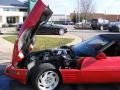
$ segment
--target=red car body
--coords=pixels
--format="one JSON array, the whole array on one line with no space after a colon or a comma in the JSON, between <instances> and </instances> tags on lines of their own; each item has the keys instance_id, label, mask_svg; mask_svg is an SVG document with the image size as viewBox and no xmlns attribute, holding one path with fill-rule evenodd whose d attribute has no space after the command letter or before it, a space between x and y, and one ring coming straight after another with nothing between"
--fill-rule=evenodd
<instances>
[{"instance_id":1,"label":"red car body","mask_svg":"<svg viewBox=\"0 0 120 90\"><path fill-rule=\"evenodd\" d=\"M120 76L119 78L120 72L120 56L118 57L108 57L104 59L98 59L98 60L92 57L88 57L84 58L83 63L82 61L82 65L80 69L74 69L68 70L70 69L61 70L63 81L65 83L74 83L72 84L77 83L77 84L79 83L83 84L94 83L113 83L117 82L116 83L120 82Z\"/></svg>"},{"instance_id":2,"label":"red car body","mask_svg":"<svg viewBox=\"0 0 120 90\"><path fill-rule=\"evenodd\" d=\"M83 60L78 60L77 64L79 65L79 68L60 68L58 69L61 75L62 82L65 83L70 83L74 84L83 83L109 83L120 82L120 56L112 57L108 57L101 53L100 53L95 57L85 57L81 59ZM46 8L46 5L40 0L38 0L35 6L31 12L30 12L21 29L22 30L20 30L15 43L13 52L13 56L11 64L6 67L5 73L6 75L11 77L15 79L24 84L27 84L28 79L29 75L29 71L28 68L24 67L21 68L17 67L17 64L23 60L24 57L25 59L25 55L21 54L25 51L21 48L19 48L19 45L18 45L22 37L24 37L23 33L24 34L27 31L31 30L31 28L35 27L38 22L40 22L40 24L42 24L44 20L43 21L39 21L39 18L41 18L43 13ZM29 43L29 47L31 45L31 43ZM28 50L30 48L28 47L27 47ZM33 30L34 32L34 29Z\"/></svg>"}]
</instances>

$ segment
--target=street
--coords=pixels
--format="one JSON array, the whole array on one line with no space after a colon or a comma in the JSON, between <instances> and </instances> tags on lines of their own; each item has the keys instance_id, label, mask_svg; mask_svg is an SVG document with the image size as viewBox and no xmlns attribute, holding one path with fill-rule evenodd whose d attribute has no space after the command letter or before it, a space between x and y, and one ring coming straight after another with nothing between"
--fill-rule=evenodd
<instances>
[{"instance_id":1,"label":"street","mask_svg":"<svg viewBox=\"0 0 120 90\"><path fill-rule=\"evenodd\" d=\"M108 30L102 30L104 31L98 30L87 30L75 29L71 29L73 30L68 30L68 33L71 34L75 35L83 39L84 40L88 38L92 37L96 35L103 34L116 34L120 32L108 32Z\"/></svg>"},{"instance_id":2,"label":"street","mask_svg":"<svg viewBox=\"0 0 120 90\"><path fill-rule=\"evenodd\" d=\"M6 64L1 63L0 66L0 90L33 90L31 86L29 85L23 85L18 82L17 81L12 79L8 77L3 74L5 67ZM120 90L120 84L90 84L92 85L88 84L84 85L78 84L80 85L62 85L59 90ZM83 39L84 40L95 35L102 34L112 33L107 31L93 30L78 30L70 29L72 30L68 30L68 34L71 34L79 37ZM8 54L7 52L4 53L0 52L0 58L1 56L0 60L2 61L2 59L7 60L5 59L10 59L11 57L10 58L11 54L10 55L11 51L10 50ZM4 56L5 54L6 53L7 53L8 56Z\"/></svg>"}]
</instances>

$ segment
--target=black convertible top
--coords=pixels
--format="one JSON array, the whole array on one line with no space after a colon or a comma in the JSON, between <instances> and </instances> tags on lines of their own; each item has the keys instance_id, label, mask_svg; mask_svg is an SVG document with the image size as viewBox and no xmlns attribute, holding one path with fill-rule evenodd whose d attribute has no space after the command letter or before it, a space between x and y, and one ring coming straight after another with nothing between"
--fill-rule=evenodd
<instances>
[{"instance_id":1,"label":"black convertible top","mask_svg":"<svg viewBox=\"0 0 120 90\"><path fill-rule=\"evenodd\" d=\"M101 35L97 35L111 41L120 41L120 34L99 34Z\"/></svg>"},{"instance_id":2,"label":"black convertible top","mask_svg":"<svg viewBox=\"0 0 120 90\"><path fill-rule=\"evenodd\" d=\"M73 57L80 56L90 56L95 57L98 51L102 49L102 52L104 48L104 50L110 46L111 46L112 43L110 43L114 41L115 42L120 42L120 34L99 34L101 35L96 35L96 36L88 40L81 42L77 44L72 47ZM90 42L91 40L92 42L93 43Z\"/></svg>"}]
</instances>

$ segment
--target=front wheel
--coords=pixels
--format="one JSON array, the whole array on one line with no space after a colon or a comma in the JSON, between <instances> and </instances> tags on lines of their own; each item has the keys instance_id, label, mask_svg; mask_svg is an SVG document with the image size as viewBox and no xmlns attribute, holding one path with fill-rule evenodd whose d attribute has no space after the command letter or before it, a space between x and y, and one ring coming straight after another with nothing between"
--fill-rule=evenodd
<instances>
[{"instance_id":1,"label":"front wheel","mask_svg":"<svg viewBox=\"0 0 120 90\"><path fill-rule=\"evenodd\" d=\"M100 30L104 30L104 27L102 26L100 26Z\"/></svg>"},{"instance_id":2,"label":"front wheel","mask_svg":"<svg viewBox=\"0 0 120 90\"><path fill-rule=\"evenodd\" d=\"M32 80L33 84L34 85L36 89L41 90L55 90L57 87L58 89L58 87L60 84L60 76L53 66L48 64L49 65L46 64L45 66L44 64L42 68L38 68L40 69L36 71L38 72L34 72L36 73L35 77L33 74L33 79L35 80Z\"/></svg>"}]
</instances>

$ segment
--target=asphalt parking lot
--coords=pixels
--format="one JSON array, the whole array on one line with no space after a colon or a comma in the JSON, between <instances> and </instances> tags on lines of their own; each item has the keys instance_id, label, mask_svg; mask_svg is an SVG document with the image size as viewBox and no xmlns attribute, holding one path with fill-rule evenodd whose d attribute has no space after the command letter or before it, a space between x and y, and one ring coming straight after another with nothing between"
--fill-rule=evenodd
<instances>
[{"instance_id":1,"label":"asphalt parking lot","mask_svg":"<svg viewBox=\"0 0 120 90\"><path fill-rule=\"evenodd\" d=\"M18 82L17 81L10 78L4 75L4 71L6 64L5 62L5 64L1 63L0 66L0 90L33 90L31 86L29 85L23 85ZM91 84L84 85L78 84L80 85L62 85L60 89L58 90L120 90L120 84L93 84L89 85ZM83 38L81 39L86 39L95 35L106 33L110 33L108 31L104 31L96 30L98 31L90 30L76 30L72 29L68 31L69 34L73 34L74 35ZM0 60L3 60L10 59L11 54L8 54L11 52L7 51L9 52L0 52ZM0 49L2 48L1 46Z\"/></svg>"}]
</instances>

